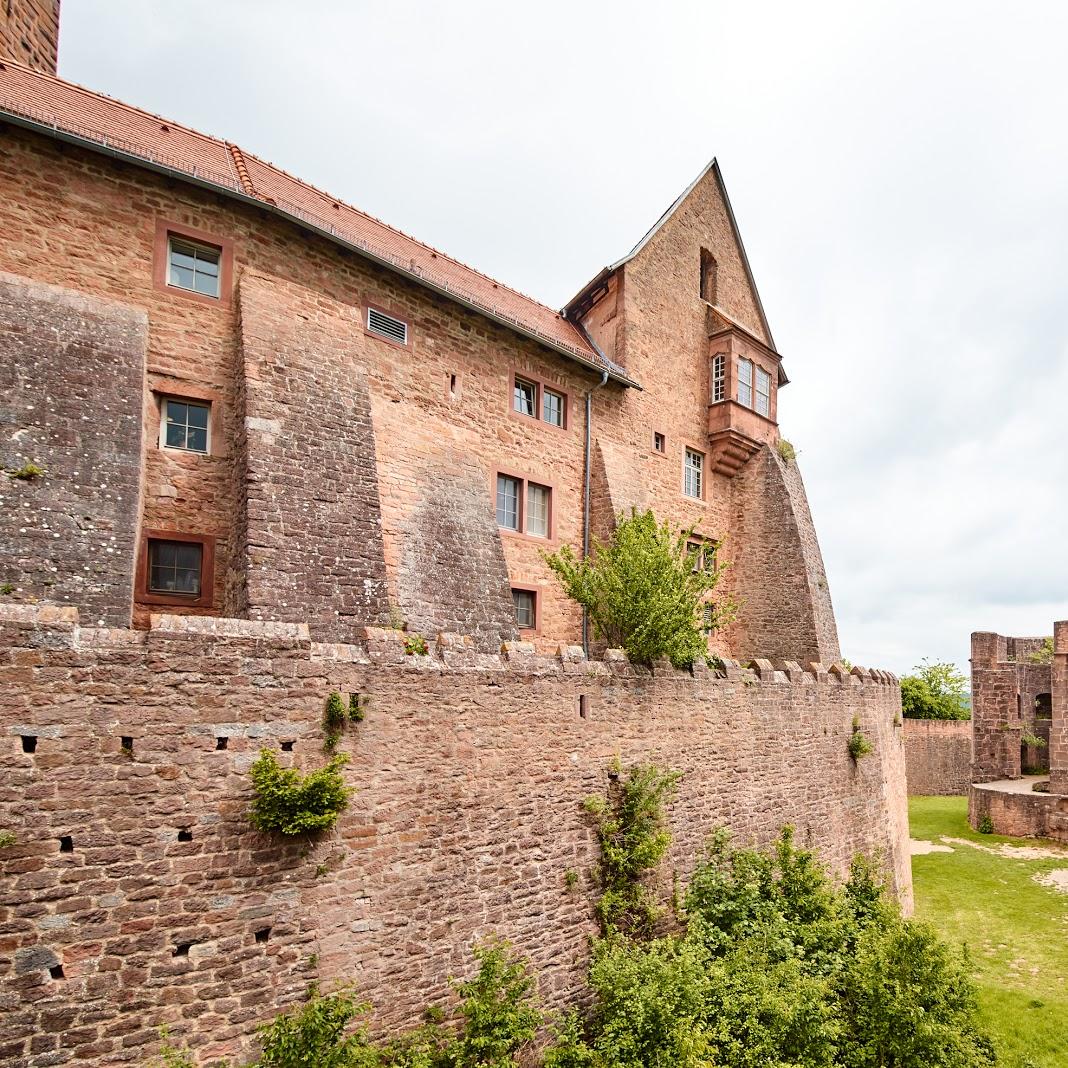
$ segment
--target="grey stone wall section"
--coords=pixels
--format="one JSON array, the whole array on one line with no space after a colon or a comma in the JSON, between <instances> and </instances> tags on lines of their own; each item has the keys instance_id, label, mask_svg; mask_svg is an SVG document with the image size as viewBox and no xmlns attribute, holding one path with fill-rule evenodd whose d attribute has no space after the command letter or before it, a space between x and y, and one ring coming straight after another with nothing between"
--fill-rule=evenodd
<instances>
[{"instance_id":1,"label":"grey stone wall section","mask_svg":"<svg viewBox=\"0 0 1068 1068\"><path fill-rule=\"evenodd\" d=\"M17 598L34 598L79 606L85 620L112 626L130 624L140 501L144 375L148 323L144 311L0 272L0 466L8 472L32 462L46 470L43 478L24 481L0 474L0 585L11 584Z\"/></svg>"},{"instance_id":2,"label":"grey stone wall section","mask_svg":"<svg viewBox=\"0 0 1068 1068\"><path fill-rule=\"evenodd\" d=\"M796 461L784 461L774 449L764 446L735 477L732 484L733 521L727 555L732 562L731 583L740 603L739 621L732 635L732 649L739 659L766 657L830 664L840 658L840 648L827 577L803 483Z\"/></svg>"},{"instance_id":3,"label":"grey stone wall section","mask_svg":"<svg viewBox=\"0 0 1068 1068\"><path fill-rule=\"evenodd\" d=\"M482 651L497 652L502 642L518 638L507 567L484 472L453 453L442 457L442 466L404 530L402 564L398 573L399 607L411 631L433 636L444 630L469 635Z\"/></svg>"},{"instance_id":4,"label":"grey stone wall section","mask_svg":"<svg viewBox=\"0 0 1068 1068\"><path fill-rule=\"evenodd\" d=\"M243 473L247 498L242 518L245 565L243 596L234 590L228 595L243 606L250 618L307 623L316 640L353 640L361 626L388 620L389 610L373 424L366 377L360 366L349 324L316 322L286 313L284 300L263 277L245 275L240 284L241 349L243 361L244 428L239 469Z\"/></svg>"}]
</instances>

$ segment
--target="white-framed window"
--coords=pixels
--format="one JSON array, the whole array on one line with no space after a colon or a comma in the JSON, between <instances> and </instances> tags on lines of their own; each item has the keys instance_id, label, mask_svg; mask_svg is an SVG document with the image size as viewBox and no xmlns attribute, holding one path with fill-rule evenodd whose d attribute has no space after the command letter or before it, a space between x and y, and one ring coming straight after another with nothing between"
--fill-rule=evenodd
<instances>
[{"instance_id":1,"label":"white-framed window","mask_svg":"<svg viewBox=\"0 0 1068 1068\"><path fill-rule=\"evenodd\" d=\"M655 451L662 454L666 453L666 438L664 434L660 432L653 432L653 446Z\"/></svg>"},{"instance_id":2,"label":"white-framed window","mask_svg":"<svg viewBox=\"0 0 1068 1068\"><path fill-rule=\"evenodd\" d=\"M737 396L738 402L749 408L753 407L752 391L753 381L753 361L743 358L738 360L738 373Z\"/></svg>"},{"instance_id":3,"label":"white-framed window","mask_svg":"<svg viewBox=\"0 0 1068 1068\"><path fill-rule=\"evenodd\" d=\"M513 404L513 410L521 414L534 417L537 410L537 400L538 388L537 384L520 378L517 376L514 381Z\"/></svg>"},{"instance_id":4,"label":"white-framed window","mask_svg":"<svg viewBox=\"0 0 1068 1068\"><path fill-rule=\"evenodd\" d=\"M536 614L536 595L534 591L519 589L512 589L512 595L517 627L521 629L535 629L537 621Z\"/></svg>"},{"instance_id":5,"label":"white-framed window","mask_svg":"<svg viewBox=\"0 0 1068 1068\"><path fill-rule=\"evenodd\" d=\"M703 499L703 469L704 455L700 452L686 447L684 463L684 495L697 499Z\"/></svg>"},{"instance_id":6,"label":"white-framed window","mask_svg":"<svg viewBox=\"0 0 1068 1068\"><path fill-rule=\"evenodd\" d=\"M711 633L714 628L715 612L715 604L707 601L703 606L703 630L707 633Z\"/></svg>"},{"instance_id":7,"label":"white-framed window","mask_svg":"<svg viewBox=\"0 0 1068 1068\"><path fill-rule=\"evenodd\" d=\"M762 368L758 366L756 370L755 408L758 413L766 417L770 417L771 378L770 374Z\"/></svg>"},{"instance_id":8,"label":"white-framed window","mask_svg":"<svg viewBox=\"0 0 1068 1068\"><path fill-rule=\"evenodd\" d=\"M163 399L161 405L160 447L205 454L210 450L210 403L168 397Z\"/></svg>"},{"instance_id":9,"label":"white-framed window","mask_svg":"<svg viewBox=\"0 0 1068 1068\"><path fill-rule=\"evenodd\" d=\"M558 427L564 427L565 413L565 399L563 395L548 388L543 388L542 418L547 422Z\"/></svg>"},{"instance_id":10,"label":"white-framed window","mask_svg":"<svg viewBox=\"0 0 1068 1068\"><path fill-rule=\"evenodd\" d=\"M718 354L713 358L712 379L712 402L719 402L725 400L725 371L726 359L724 354Z\"/></svg>"},{"instance_id":11,"label":"white-framed window","mask_svg":"<svg viewBox=\"0 0 1068 1068\"><path fill-rule=\"evenodd\" d=\"M551 492L548 487L531 482L527 484L526 503L526 534L542 537L549 537L550 505Z\"/></svg>"},{"instance_id":12,"label":"white-framed window","mask_svg":"<svg viewBox=\"0 0 1068 1068\"><path fill-rule=\"evenodd\" d=\"M167 277L169 285L213 298L220 298L220 266L222 255L222 248L202 244L173 235L168 238L168 264Z\"/></svg>"},{"instance_id":13,"label":"white-framed window","mask_svg":"<svg viewBox=\"0 0 1068 1068\"><path fill-rule=\"evenodd\" d=\"M496 511L498 525L502 528L519 531L521 480L512 477L498 474L497 478L496 499Z\"/></svg>"},{"instance_id":14,"label":"white-framed window","mask_svg":"<svg viewBox=\"0 0 1068 1068\"><path fill-rule=\"evenodd\" d=\"M366 323L368 332L403 346L408 346L408 322L368 305Z\"/></svg>"}]
</instances>

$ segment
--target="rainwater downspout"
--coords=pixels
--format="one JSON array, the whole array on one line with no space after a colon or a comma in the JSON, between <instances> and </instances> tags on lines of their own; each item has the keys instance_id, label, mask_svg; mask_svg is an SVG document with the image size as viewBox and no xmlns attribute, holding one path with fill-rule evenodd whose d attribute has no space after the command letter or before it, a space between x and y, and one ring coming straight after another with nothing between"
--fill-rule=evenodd
<instances>
[{"instance_id":1,"label":"rainwater downspout","mask_svg":"<svg viewBox=\"0 0 1068 1068\"><path fill-rule=\"evenodd\" d=\"M607 383L610 372L606 369L602 374L601 380L587 391L585 397L584 485L583 496L583 559L588 557L590 550L590 508L591 486L591 434L592 412L592 393ZM587 659L589 655L589 627L588 610L584 605L582 617L582 646ZM607 359L590 336L581 322L576 320L575 323L599 357L607 363Z\"/></svg>"}]
</instances>

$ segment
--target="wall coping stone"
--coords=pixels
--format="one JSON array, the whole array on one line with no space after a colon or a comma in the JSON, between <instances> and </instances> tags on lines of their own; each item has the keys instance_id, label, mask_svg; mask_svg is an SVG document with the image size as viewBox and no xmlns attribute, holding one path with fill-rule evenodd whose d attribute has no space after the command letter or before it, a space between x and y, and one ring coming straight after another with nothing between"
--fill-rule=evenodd
<instances>
[{"instance_id":1,"label":"wall coping stone","mask_svg":"<svg viewBox=\"0 0 1068 1068\"><path fill-rule=\"evenodd\" d=\"M256 640L293 646L312 663L343 663L401 667L422 672L478 671L487 672L517 671L540 676L606 678L669 678L682 681L711 680L715 683L772 686L840 685L860 688L898 685L897 676L884 670L853 667L849 672L840 664L824 665L757 658L745 666L728 658L718 658L713 664L695 663L691 669L676 668L666 659L650 667L632 664L622 649L607 649L598 660L588 660L581 646L560 645L554 655L539 653L531 642L513 641L503 643L498 653L479 653L472 637L450 632L439 632L425 656L405 652L405 640L412 636L394 628L367 627L362 630L363 644L311 642L308 624L250 620L208 616L151 615L149 631L118 628L81 628L77 607L35 604L0 603L0 627L32 628L41 632L40 640L76 648L118 650L140 646L159 638Z\"/></svg>"}]
</instances>

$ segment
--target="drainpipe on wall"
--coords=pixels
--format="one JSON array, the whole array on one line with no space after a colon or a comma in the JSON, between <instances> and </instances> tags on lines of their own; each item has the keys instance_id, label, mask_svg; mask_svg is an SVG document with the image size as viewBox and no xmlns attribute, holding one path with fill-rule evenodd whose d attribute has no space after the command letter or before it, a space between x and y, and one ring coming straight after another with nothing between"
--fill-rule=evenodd
<instances>
[{"instance_id":1,"label":"drainpipe on wall","mask_svg":"<svg viewBox=\"0 0 1068 1068\"><path fill-rule=\"evenodd\" d=\"M588 557L590 549L590 514L592 393L607 383L609 375L608 370L604 370L600 382L593 386L586 392L585 401L584 491L583 496L583 558ZM585 656L589 657L589 629L588 610L583 606L582 623L582 645ZM607 359L590 336L581 321L575 320L576 324L599 357L607 363Z\"/></svg>"}]
</instances>

